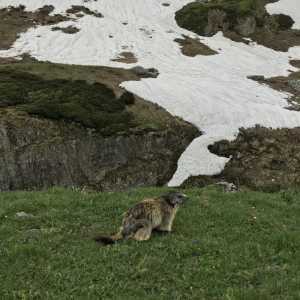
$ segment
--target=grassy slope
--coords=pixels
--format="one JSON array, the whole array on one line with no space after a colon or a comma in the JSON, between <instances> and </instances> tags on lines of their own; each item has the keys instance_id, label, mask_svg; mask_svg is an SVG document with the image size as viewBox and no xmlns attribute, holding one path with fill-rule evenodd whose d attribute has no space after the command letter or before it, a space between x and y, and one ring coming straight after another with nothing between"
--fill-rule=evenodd
<instances>
[{"instance_id":1,"label":"grassy slope","mask_svg":"<svg viewBox=\"0 0 300 300\"><path fill-rule=\"evenodd\" d=\"M121 82L129 80L140 80L132 71L123 69L102 67L56 64L45 62L32 62L29 58L28 61L12 64L0 64L0 72L10 71L11 72L26 72L40 77L44 80L56 80L60 79L69 80L84 80L89 83L93 83L95 82L104 84L111 88L118 97L125 91L118 86ZM127 112L132 113L134 127L142 129L151 129L164 130L170 126L174 127L175 122L179 126L184 126L185 124L177 118L175 118L163 109L136 96L135 104L126 107Z\"/></svg>"},{"instance_id":2,"label":"grassy slope","mask_svg":"<svg viewBox=\"0 0 300 300\"><path fill-rule=\"evenodd\" d=\"M86 127L95 128L99 131L111 134L122 131L126 131L135 126L132 115L126 111L126 105L124 100L116 98L113 90L102 84L98 83L89 84L83 80L72 81L63 79L49 80L45 80L39 76L33 75L26 72L6 71L2 72L0 68L0 106L7 107L16 107L16 109L35 115L56 120L76 121ZM133 100L134 103L134 98L131 93Z\"/></svg>"},{"instance_id":3,"label":"grassy slope","mask_svg":"<svg viewBox=\"0 0 300 300\"><path fill-rule=\"evenodd\" d=\"M114 246L100 247L89 238L95 234L114 231L120 223L122 213L130 206L146 196L153 196L161 194L164 189L141 189L123 193L104 193L100 194L58 189L42 192L25 193L21 192L0 194L0 289L1 299L265 299L300 299L299 253L295 252L300 249L299 228L300 212L299 193L289 192L274 194L267 194L252 192L242 192L234 194L225 194L211 188L186 190L191 199L179 212L175 222L174 231L171 235L156 235L149 241L141 243L127 241ZM14 214L21 211L32 213L35 217L31 219L17 219Z\"/></svg>"}]
</instances>

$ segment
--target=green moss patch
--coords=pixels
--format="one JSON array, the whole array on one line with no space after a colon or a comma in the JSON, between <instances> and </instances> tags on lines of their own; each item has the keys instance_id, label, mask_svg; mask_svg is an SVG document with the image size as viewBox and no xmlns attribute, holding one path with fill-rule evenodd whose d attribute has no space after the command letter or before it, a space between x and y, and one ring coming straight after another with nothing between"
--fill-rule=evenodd
<instances>
[{"instance_id":1,"label":"green moss patch","mask_svg":"<svg viewBox=\"0 0 300 300\"><path fill-rule=\"evenodd\" d=\"M167 130L177 128L184 128L187 130L195 131L194 127L178 118L173 116L161 107L156 104L152 103L124 90L120 85L123 81L137 81L141 78L136 74L134 70L128 69L94 66L84 66L74 65L56 64L48 62L39 62L33 59L28 56L24 56L23 60L12 63L0 63L0 74L24 74L29 79L33 74L36 81L37 78L46 84L58 80L64 80L67 82L73 82L81 81L85 82L85 87L89 87L96 83L104 85L113 91L115 102L117 98L119 103L126 108L121 112L129 117L128 126L122 126L122 133L132 132L159 131ZM100 132L110 132L110 128L112 128L111 135L120 131L109 126ZM9 103L0 105L0 115L2 110L5 110ZM15 106L21 113L24 106L19 104ZM12 95L13 102L18 101ZM14 84L18 84L18 80L14 80ZM15 104L11 104L10 107L14 107ZM27 85L32 86L32 82ZM13 112L18 112L14 108ZM15 87L14 91L19 90Z\"/></svg>"},{"instance_id":2,"label":"green moss patch","mask_svg":"<svg viewBox=\"0 0 300 300\"><path fill-rule=\"evenodd\" d=\"M103 133L113 133L117 131L126 131L129 127L134 127L132 115L126 109L125 101L119 100L111 89L100 83L89 84L82 80L70 80L62 79L46 80L38 76L29 73L11 70L0 70L0 107L7 107L14 106L21 110L33 115L57 120L62 119L77 122L86 127L95 128Z\"/></svg>"},{"instance_id":3,"label":"green moss patch","mask_svg":"<svg viewBox=\"0 0 300 300\"><path fill-rule=\"evenodd\" d=\"M277 51L287 51L291 47L300 45L300 31L291 29L295 21L289 16L283 14L273 15L269 15L265 8L266 3L274 2L274 0L213 0L204 3L200 2L189 3L176 13L176 20L179 26L194 32L200 35L211 36L215 34L219 31L223 31L224 35L234 41L248 43L245 37L250 38L257 43L273 49Z\"/></svg>"},{"instance_id":4,"label":"green moss patch","mask_svg":"<svg viewBox=\"0 0 300 300\"><path fill-rule=\"evenodd\" d=\"M208 21L208 15L211 10L219 10L224 11L227 15L226 19L229 21L231 27L236 24L239 17L254 16L256 11L261 5L261 0L214 0L213 1L206 3L195 2L187 5L181 10L176 14L176 20L180 26L195 32L201 35L206 35L206 28Z\"/></svg>"}]
</instances>

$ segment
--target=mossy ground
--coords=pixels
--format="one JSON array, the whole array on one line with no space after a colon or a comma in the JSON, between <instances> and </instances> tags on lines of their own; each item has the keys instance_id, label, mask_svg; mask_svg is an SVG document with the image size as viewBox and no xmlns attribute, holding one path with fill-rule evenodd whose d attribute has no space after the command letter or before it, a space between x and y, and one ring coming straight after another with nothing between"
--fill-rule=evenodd
<instances>
[{"instance_id":1,"label":"mossy ground","mask_svg":"<svg viewBox=\"0 0 300 300\"><path fill-rule=\"evenodd\" d=\"M112 133L120 131L125 131L134 126L131 114L126 110L126 106L122 99L117 99L113 90L100 83L89 84L85 81L81 80L68 80L64 79L46 80L38 76L29 73L12 70L0 70L0 107L15 107L30 114L51 119L58 120L63 119L67 121L72 121L80 123L85 127L94 128L103 133Z\"/></svg>"},{"instance_id":2,"label":"mossy ground","mask_svg":"<svg viewBox=\"0 0 300 300\"><path fill-rule=\"evenodd\" d=\"M221 10L227 13L231 24L236 24L236 18L251 15L255 15L257 9L260 8L263 1L259 0L214 0L206 3L196 2L187 5L176 14L176 20L180 26L195 32L201 35L205 35L205 28L207 24L208 16L209 11L213 9Z\"/></svg>"},{"instance_id":3,"label":"mossy ground","mask_svg":"<svg viewBox=\"0 0 300 300\"><path fill-rule=\"evenodd\" d=\"M32 115L54 119L61 119L78 122L87 127L95 128L100 132L107 135L118 133L124 133L134 130L163 130L171 127L176 123L183 126L182 121L173 117L161 108L136 96L128 98L128 92L126 98L121 96L125 91L118 86L124 80L140 80L132 71L115 68L55 64L45 62L36 62L28 58L18 63L0 65L0 105L2 109L6 107L15 108L19 111L25 111Z\"/></svg>"},{"instance_id":4,"label":"mossy ground","mask_svg":"<svg viewBox=\"0 0 300 300\"><path fill-rule=\"evenodd\" d=\"M95 244L92 238L96 234L114 232L119 225L124 211L144 197L157 196L166 191L166 188L154 188L133 190L122 193L89 193L82 191L65 190L57 188L42 192L13 192L0 194L0 293L2 299L202 299L248 299L279 300L300 299L300 278L299 271L300 260L299 251L300 246L299 231L300 210L299 193L291 191L272 194L245 191L231 194L227 194L210 187L205 189L195 189L185 190L190 199L178 213L174 226L174 232L169 235L155 234L150 241L143 242L127 241L111 246L104 247ZM32 218L17 218L16 213L23 211L32 214Z\"/></svg>"},{"instance_id":5,"label":"mossy ground","mask_svg":"<svg viewBox=\"0 0 300 300\"><path fill-rule=\"evenodd\" d=\"M210 36L215 34L221 30L226 37L238 42L250 43L245 38L250 38L259 44L273 49L277 51L282 51L286 52L291 47L300 45L299 30L293 29L294 20L289 16L281 14L275 15L269 15L264 5L276 1L274 0L212 0L208 2L197 2L189 3L176 13L176 20L179 26L194 32L200 35L206 35Z\"/></svg>"}]
</instances>

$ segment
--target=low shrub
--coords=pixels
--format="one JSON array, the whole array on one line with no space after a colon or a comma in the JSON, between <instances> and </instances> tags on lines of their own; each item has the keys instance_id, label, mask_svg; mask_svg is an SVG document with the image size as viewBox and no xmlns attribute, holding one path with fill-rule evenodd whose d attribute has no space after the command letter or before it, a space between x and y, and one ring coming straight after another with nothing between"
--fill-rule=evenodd
<instances>
[{"instance_id":1,"label":"low shrub","mask_svg":"<svg viewBox=\"0 0 300 300\"><path fill-rule=\"evenodd\" d=\"M255 16L258 25L263 23L263 18L266 13L264 6L264 1L260 0L214 0L207 2L195 2L188 4L176 13L176 20L179 26L197 33L201 35L210 35L216 32L206 33L206 27L208 23L208 15L211 10L218 10L222 11L226 13L226 20L223 21L229 26L228 30L233 30L238 23L238 19L248 16Z\"/></svg>"},{"instance_id":2,"label":"low shrub","mask_svg":"<svg viewBox=\"0 0 300 300\"><path fill-rule=\"evenodd\" d=\"M116 131L125 131L130 127L134 127L133 118L130 113L126 111L126 102L130 102L131 97L130 93L123 95L123 99L117 99L113 91L105 85L98 83L89 84L85 81L79 80L72 81L63 79L49 80L45 80L35 75L23 72L17 72L13 70L0 70L0 107L16 106L19 109L25 111L30 114L57 120L63 119L80 123L86 127L95 128L103 133L112 133Z\"/></svg>"},{"instance_id":3,"label":"low shrub","mask_svg":"<svg viewBox=\"0 0 300 300\"><path fill-rule=\"evenodd\" d=\"M176 13L176 20L180 26L187 29L197 33L201 35L206 35L205 29L208 23L208 17L209 11L213 9L218 10L225 11L227 20L230 28L231 30L237 23L238 18L248 16L252 16L256 15L258 9L262 8L262 4L261 0L212 0L212 1L203 3L199 2L190 3L184 7Z\"/></svg>"}]
</instances>

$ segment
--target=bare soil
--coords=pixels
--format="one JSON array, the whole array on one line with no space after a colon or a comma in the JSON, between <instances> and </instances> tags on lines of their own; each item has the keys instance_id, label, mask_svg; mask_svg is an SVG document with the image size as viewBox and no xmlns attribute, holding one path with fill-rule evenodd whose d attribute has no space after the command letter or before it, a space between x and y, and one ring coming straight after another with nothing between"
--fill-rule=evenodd
<instances>
[{"instance_id":1,"label":"bare soil","mask_svg":"<svg viewBox=\"0 0 300 300\"><path fill-rule=\"evenodd\" d=\"M53 25L69 19L68 17L57 14L55 15L48 15L53 11L54 7L52 6L45 6L36 11L32 12L25 11L25 6L20 6L18 7L11 7L0 9L0 50L6 50L10 48L14 43L21 33L26 32L30 28L39 25Z\"/></svg>"},{"instance_id":2,"label":"bare soil","mask_svg":"<svg viewBox=\"0 0 300 300\"><path fill-rule=\"evenodd\" d=\"M214 55L218 53L210 48L206 45L201 42L200 39L196 38L192 38L185 35L183 35L183 38L178 38L173 41L177 42L181 47L181 50L182 54L187 56L194 57L198 55L203 55L207 56L210 55Z\"/></svg>"},{"instance_id":3,"label":"bare soil","mask_svg":"<svg viewBox=\"0 0 300 300\"><path fill-rule=\"evenodd\" d=\"M129 64L137 63L138 61L134 54L135 53L125 51L123 52L122 52L117 56L119 57L111 60L112 61L119 62Z\"/></svg>"}]
</instances>

